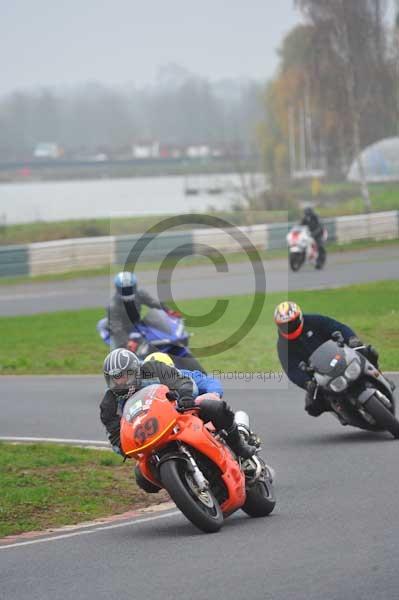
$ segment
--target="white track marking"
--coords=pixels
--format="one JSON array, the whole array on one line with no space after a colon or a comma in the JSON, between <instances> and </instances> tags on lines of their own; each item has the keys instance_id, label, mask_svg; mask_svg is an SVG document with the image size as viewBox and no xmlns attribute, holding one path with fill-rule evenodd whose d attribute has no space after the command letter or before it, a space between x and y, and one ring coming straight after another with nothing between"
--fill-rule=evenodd
<instances>
[{"instance_id":1,"label":"white track marking","mask_svg":"<svg viewBox=\"0 0 399 600\"><path fill-rule=\"evenodd\" d=\"M140 518L117 524L100 526L86 531L79 531L57 535L49 537L13 543L5 545L0 545L0 551L2 550L16 548L20 546L24 546L48 542L56 541L73 537L81 536L108 530L137 525L143 523L154 521L181 514L180 511L174 511L164 514L150 517Z\"/></svg>"}]
</instances>

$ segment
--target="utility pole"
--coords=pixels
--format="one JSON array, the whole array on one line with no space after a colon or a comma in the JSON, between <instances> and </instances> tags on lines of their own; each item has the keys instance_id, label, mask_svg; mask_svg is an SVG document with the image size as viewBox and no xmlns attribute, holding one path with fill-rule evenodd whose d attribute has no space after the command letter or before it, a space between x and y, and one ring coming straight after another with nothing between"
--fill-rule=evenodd
<instances>
[{"instance_id":1,"label":"utility pole","mask_svg":"<svg viewBox=\"0 0 399 600\"><path fill-rule=\"evenodd\" d=\"M291 178L293 178L296 170L296 153L295 130L295 115L294 108L291 106L289 109L289 138L290 160L290 164Z\"/></svg>"},{"instance_id":2,"label":"utility pole","mask_svg":"<svg viewBox=\"0 0 399 600\"><path fill-rule=\"evenodd\" d=\"M306 123L305 106L301 104L300 109L300 140L301 162L301 172L305 172L307 167L306 146Z\"/></svg>"}]
</instances>

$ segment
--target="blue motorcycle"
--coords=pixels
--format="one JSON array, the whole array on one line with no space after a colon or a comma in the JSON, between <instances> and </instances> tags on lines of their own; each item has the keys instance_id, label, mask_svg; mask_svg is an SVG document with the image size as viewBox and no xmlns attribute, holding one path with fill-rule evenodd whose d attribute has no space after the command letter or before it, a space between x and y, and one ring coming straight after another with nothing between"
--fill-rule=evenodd
<instances>
[{"instance_id":1,"label":"blue motorcycle","mask_svg":"<svg viewBox=\"0 0 399 600\"><path fill-rule=\"evenodd\" d=\"M129 336L130 347L142 361L147 355L157 351L169 354L172 358L177 368L182 369L206 371L192 354L188 347L189 339L190 335L185 328L183 318L170 315L162 310L153 308L148 310L145 316L138 322L133 325L132 330ZM96 328L100 336L106 345L110 345L110 334L108 318L103 318L97 324Z\"/></svg>"}]
</instances>

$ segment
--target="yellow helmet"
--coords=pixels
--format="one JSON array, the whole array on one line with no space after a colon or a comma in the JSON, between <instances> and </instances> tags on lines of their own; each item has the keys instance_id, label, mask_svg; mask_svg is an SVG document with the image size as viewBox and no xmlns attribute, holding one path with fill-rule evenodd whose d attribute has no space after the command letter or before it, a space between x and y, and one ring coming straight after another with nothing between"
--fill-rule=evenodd
<instances>
[{"instance_id":1,"label":"yellow helmet","mask_svg":"<svg viewBox=\"0 0 399 600\"><path fill-rule=\"evenodd\" d=\"M161 352L153 352L146 357L143 362L144 363L151 361L157 361L165 364L169 366L174 366L174 363L172 359L168 354Z\"/></svg>"}]
</instances>

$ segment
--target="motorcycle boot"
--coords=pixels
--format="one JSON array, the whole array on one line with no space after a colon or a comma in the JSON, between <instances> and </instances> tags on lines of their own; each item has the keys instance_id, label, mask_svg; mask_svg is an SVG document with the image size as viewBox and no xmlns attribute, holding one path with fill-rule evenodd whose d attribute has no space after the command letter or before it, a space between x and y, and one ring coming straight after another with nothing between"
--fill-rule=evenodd
<instances>
[{"instance_id":1,"label":"motorcycle boot","mask_svg":"<svg viewBox=\"0 0 399 600\"><path fill-rule=\"evenodd\" d=\"M244 440L238 428L237 424L234 423L232 427L225 432L227 433L226 440L227 443L234 452L238 456L244 459L250 458L256 453L257 449L256 447L249 444Z\"/></svg>"}]
</instances>

